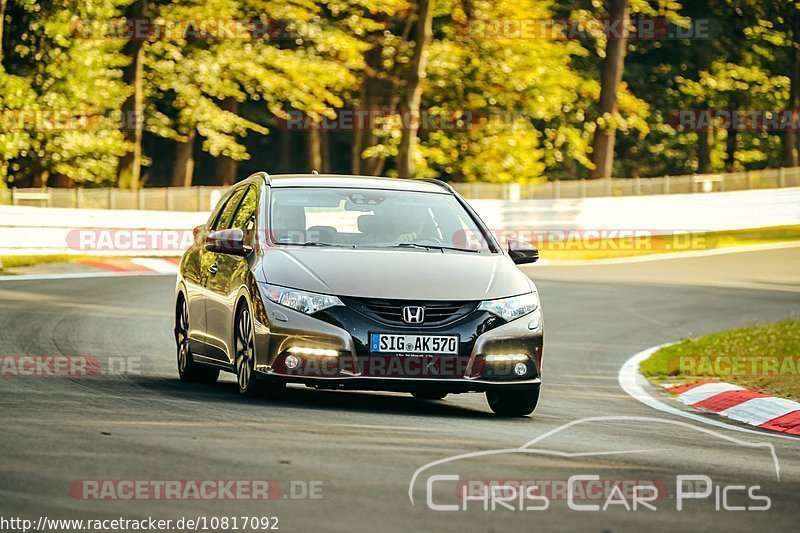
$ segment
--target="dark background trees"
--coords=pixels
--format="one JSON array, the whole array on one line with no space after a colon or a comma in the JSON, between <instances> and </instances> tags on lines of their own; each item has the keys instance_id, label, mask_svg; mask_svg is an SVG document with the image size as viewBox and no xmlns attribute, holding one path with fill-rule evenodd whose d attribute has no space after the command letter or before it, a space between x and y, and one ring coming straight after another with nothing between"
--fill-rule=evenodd
<instances>
[{"instance_id":1,"label":"dark background trees","mask_svg":"<svg viewBox=\"0 0 800 533\"><path fill-rule=\"evenodd\" d=\"M687 127L675 118L682 112L752 111L780 113L800 107L800 13L795 3L772 0L332 0L0 0L0 182L8 186L173 186L228 184L255 171L359 173L465 181L519 182L600 177L641 177L798 165L800 139L795 129L753 125L738 129L717 118L704 127ZM632 22L622 34L596 29L629 15ZM641 34L642 21L655 24L656 35Z\"/></svg>"}]
</instances>

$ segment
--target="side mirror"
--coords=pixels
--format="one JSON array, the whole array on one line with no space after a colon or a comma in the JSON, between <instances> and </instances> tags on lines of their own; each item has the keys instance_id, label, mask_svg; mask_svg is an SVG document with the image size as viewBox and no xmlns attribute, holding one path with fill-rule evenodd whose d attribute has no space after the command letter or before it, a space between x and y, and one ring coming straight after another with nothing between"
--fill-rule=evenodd
<instances>
[{"instance_id":1,"label":"side mirror","mask_svg":"<svg viewBox=\"0 0 800 533\"><path fill-rule=\"evenodd\" d=\"M253 248L245 244L245 239L244 232L240 229L235 228L211 232L206 238L205 249L209 251L233 255L244 256L252 252Z\"/></svg>"},{"instance_id":2,"label":"side mirror","mask_svg":"<svg viewBox=\"0 0 800 533\"><path fill-rule=\"evenodd\" d=\"M199 239L201 239L206 230L206 226L204 223L193 228L192 232L194 241L195 243L199 243Z\"/></svg>"},{"instance_id":3,"label":"side mirror","mask_svg":"<svg viewBox=\"0 0 800 533\"><path fill-rule=\"evenodd\" d=\"M518 265L523 264L535 263L539 258L539 253L538 248L531 244L519 241L508 241L508 254L514 263Z\"/></svg>"}]
</instances>

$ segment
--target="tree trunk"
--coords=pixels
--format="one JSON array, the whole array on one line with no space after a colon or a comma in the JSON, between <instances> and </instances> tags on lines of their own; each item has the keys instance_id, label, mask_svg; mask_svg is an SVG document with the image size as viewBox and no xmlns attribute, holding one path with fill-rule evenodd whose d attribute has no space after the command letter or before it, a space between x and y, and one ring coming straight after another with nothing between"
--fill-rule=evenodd
<instances>
[{"instance_id":1,"label":"tree trunk","mask_svg":"<svg viewBox=\"0 0 800 533\"><path fill-rule=\"evenodd\" d=\"M7 0L0 0L0 64L2 64L3 58L3 38L4 20L6 9L7 4Z\"/></svg>"},{"instance_id":2,"label":"tree trunk","mask_svg":"<svg viewBox=\"0 0 800 533\"><path fill-rule=\"evenodd\" d=\"M698 139L697 151L698 165L698 173L703 174L707 174L712 172L712 163L711 159L713 147L713 140L714 136L713 125L710 121L708 127L697 131ZM702 46L697 47L697 70L698 68L697 81L699 82L703 72L709 71L710 65L710 60L708 52L708 47ZM708 111L708 103L704 100L698 108L701 113Z\"/></svg>"},{"instance_id":3,"label":"tree trunk","mask_svg":"<svg viewBox=\"0 0 800 533\"><path fill-rule=\"evenodd\" d=\"M415 45L409 72L406 81L404 100L401 105L401 122L403 128L398 157L398 172L400 178L414 178L416 174L416 166L415 157L418 141L417 137L422 93L421 81L426 75L427 49L432 37L432 21L433 15L432 4L434 0L418 0L417 17L415 31Z\"/></svg>"},{"instance_id":4,"label":"tree trunk","mask_svg":"<svg viewBox=\"0 0 800 533\"><path fill-rule=\"evenodd\" d=\"M793 14L792 33L792 51L791 58L792 64L790 74L791 81L788 110L793 114L797 113L800 108L800 16L796 10ZM800 163L800 155L798 149L800 142L797 131L790 127L788 127L785 132L783 139L784 143L784 165L791 167L797 167Z\"/></svg>"},{"instance_id":5,"label":"tree trunk","mask_svg":"<svg viewBox=\"0 0 800 533\"><path fill-rule=\"evenodd\" d=\"M727 172L734 172L736 169L736 163L735 158L738 140L738 132L735 128L731 127L727 129L726 152L726 162L725 164Z\"/></svg>"},{"instance_id":6,"label":"tree trunk","mask_svg":"<svg viewBox=\"0 0 800 533\"><path fill-rule=\"evenodd\" d=\"M289 173L291 170L291 131L287 129L279 132L279 167L280 173Z\"/></svg>"},{"instance_id":7,"label":"tree trunk","mask_svg":"<svg viewBox=\"0 0 800 533\"><path fill-rule=\"evenodd\" d=\"M196 130L192 129L187 135L187 140L184 142L176 142L176 148L171 181L171 186L176 187L192 187L194 166L194 159L193 155Z\"/></svg>"},{"instance_id":8,"label":"tree trunk","mask_svg":"<svg viewBox=\"0 0 800 533\"><path fill-rule=\"evenodd\" d=\"M319 123L311 121L307 136L307 158L309 171L320 171L322 164L321 137Z\"/></svg>"},{"instance_id":9,"label":"tree trunk","mask_svg":"<svg viewBox=\"0 0 800 533\"><path fill-rule=\"evenodd\" d=\"M599 111L601 116L610 115L616 115L618 111L618 97L617 93L622 80L628 39L627 35L630 18L628 0L610 0L610 19L615 22L620 21L617 27L621 33L617 38L609 37L606 49L606 55L602 63ZM615 137L615 127L607 123L602 127L598 123L593 140L592 161L595 167L591 174L591 178L611 178L614 159Z\"/></svg>"},{"instance_id":10,"label":"tree trunk","mask_svg":"<svg viewBox=\"0 0 800 533\"><path fill-rule=\"evenodd\" d=\"M331 170L330 169L331 165L330 164L329 130L323 128L320 130L321 150L321 165L320 172L324 174L329 174Z\"/></svg>"},{"instance_id":11,"label":"tree trunk","mask_svg":"<svg viewBox=\"0 0 800 533\"><path fill-rule=\"evenodd\" d=\"M225 155L220 155L215 162L215 177L214 182L225 186L229 186L236 182L236 177L238 166L237 161ZM226 97L223 101L220 107L225 110L238 115L239 111L239 101L232 97Z\"/></svg>"},{"instance_id":12,"label":"tree trunk","mask_svg":"<svg viewBox=\"0 0 800 533\"><path fill-rule=\"evenodd\" d=\"M708 128L698 131L698 174L707 174L713 172L711 157L714 141L714 131L713 126L709 124Z\"/></svg>"},{"instance_id":13,"label":"tree trunk","mask_svg":"<svg viewBox=\"0 0 800 533\"><path fill-rule=\"evenodd\" d=\"M121 157L118 165L117 176L117 185L122 188L138 189L140 185L142 150L141 143L142 139L143 87L143 70L144 52L142 39L131 39L124 46L122 52L130 59L131 63L123 69L123 81L132 88L133 92L125 101L121 108L123 126L122 130L125 140L132 144L132 150ZM143 18L145 0L136 0L129 7L126 13L126 18Z\"/></svg>"}]
</instances>

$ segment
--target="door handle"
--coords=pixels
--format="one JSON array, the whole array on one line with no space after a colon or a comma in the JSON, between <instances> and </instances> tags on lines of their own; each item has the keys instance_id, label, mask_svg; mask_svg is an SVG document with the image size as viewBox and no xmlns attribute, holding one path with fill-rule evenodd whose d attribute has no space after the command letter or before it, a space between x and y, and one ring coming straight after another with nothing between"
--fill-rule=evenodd
<instances>
[{"instance_id":1,"label":"door handle","mask_svg":"<svg viewBox=\"0 0 800 533\"><path fill-rule=\"evenodd\" d=\"M209 269L208 269L211 274L214 275L218 272L218 265L216 261L210 265Z\"/></svg>"}]
</instances>

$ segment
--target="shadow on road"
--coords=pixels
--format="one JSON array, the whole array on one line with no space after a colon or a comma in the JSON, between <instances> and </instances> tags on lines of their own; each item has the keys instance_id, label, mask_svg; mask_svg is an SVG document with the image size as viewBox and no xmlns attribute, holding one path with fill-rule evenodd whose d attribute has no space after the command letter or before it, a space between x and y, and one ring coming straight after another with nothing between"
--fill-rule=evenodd
<instances>
[{"instance_id":1,"label":"shadow on road","mask_svg":"<svg viewBox=\"0 0 800 533\"><path fill-rule=\"evenodd\" d=\"M212 402L219 405L239 405L262 406L266 409L298 409L403 414L422 416L452 417L485 419L495 417L489 411L487 406L484 412L464 405L458 400L466 395L451 395L441 401L428 401L414 399L410 394L320 390L316 390L296 385L288 387L280 399L253 399L240 396L235 382L219 382L213 385L202 385L182 382L175 378L144 376L127 376L128 381L138 386L174 399L183 399L198 402Z\"/></svg>"}]
</instances>

